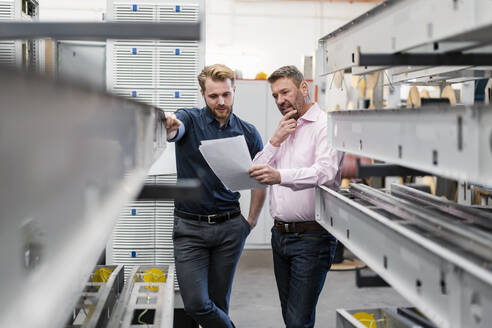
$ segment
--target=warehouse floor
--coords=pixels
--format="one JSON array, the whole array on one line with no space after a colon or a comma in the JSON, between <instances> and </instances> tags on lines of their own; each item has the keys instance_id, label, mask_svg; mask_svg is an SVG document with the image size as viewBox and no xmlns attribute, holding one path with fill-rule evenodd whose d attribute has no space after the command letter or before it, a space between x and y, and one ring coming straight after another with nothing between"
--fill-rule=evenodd
<instances>
[{"instance_id":1,"label":"warehouse floor","mask_svg":"<svg viewBox=\"0 0 492 328\"><path fill-rule=\"evenodd\" d=\"M240 260L236 274L231 296L230 315L237 327L249 327L276 328L285 327L282 320L280 304L275 282L271 250L245 250ZM330 271L317 306L316 327L335 327L336 309L342 308L347 309L358 309L380 307L409 306L408 302L390 287L356 288L355 283L355 271Z\"/></svg>"}]
</instances>

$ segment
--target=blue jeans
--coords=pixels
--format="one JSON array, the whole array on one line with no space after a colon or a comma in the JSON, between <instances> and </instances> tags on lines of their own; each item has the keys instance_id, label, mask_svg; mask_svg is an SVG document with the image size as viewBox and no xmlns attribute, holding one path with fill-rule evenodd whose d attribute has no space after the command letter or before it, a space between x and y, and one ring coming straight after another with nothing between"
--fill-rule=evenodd
<instances>
[{"instance_id":1,"label":"blue jeans","mask_svg":"<svg viewBox=\"0 0 492 328\"><path fill-rule=\"evenodd\" d=\"M236 266L242 252L245 240L251 230L249 224L242 215L238 216L222 223L213 224L175 217L173 236L175 263L180 292L183 299L185 311L204 328L230 328L234 326L228 314L231 289Z\"/></svg>"},{"instance_id":2,"label":"blue jeans","mask_svg":"<svg viewBox=\"0 0 492 328\"><path fill-rule=\"evenodd\" d=\"M324 284L326 275L330 268L334 257L337 241L328 231L317 231L301 233L281 233L272 227L272 246L275 276L281 303L283 319L287 328L314 327L317 301Z\"/></svg>"}]
</instances>

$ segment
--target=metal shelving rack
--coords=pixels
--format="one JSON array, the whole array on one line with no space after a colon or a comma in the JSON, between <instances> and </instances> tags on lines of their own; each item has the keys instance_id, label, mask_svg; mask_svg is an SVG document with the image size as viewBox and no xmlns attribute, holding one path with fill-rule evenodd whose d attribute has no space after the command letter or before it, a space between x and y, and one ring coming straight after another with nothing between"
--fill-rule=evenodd
<instances>
[{"instance_id":1,"label":"metal shelving rack","mask_svg":"<svg viewBox=\"0 0 492 328\"><path fill-rule=\"evenodd\" d=\"M3 187L0 191L0 259L3 263L0 267L0 327L64 327L86 285L87 277L100 256L123 205L138 195L150 167L166 148L166 136L163 111L151 106L114 96L86 86L82 87L67 81L59 83L48 78L2 66L0 77L2 108L0 112L1 137L0 150L0 171ZM109 38L127 39L154 38L200 40L200 24L154 23L54 23L0 22L0 40L50 38L97 40Z\"/></svg>"},{"instance_id":2,"label":"metal shelving rack","mask_svg":"<svg viewBox=\"0 0 492 328\"><path fill-rule=\"evenodd\" d=\"M107 70L107 88L109 92L155 106L167 112L173 112L180 108L198 107L200 101L197 75L204 62L205 41L203 39L194 41L180 40L108 40L106 64ZM125 278L135 264L156 264L161 265L174 263L172 236L174 217L174 201L140 201L136 200L127 205L120 215L120 220L114 231L107 248L107 263L125 264ZM202 23L201 35L204 35L205 2L201 0L181 0L173 2L154 0L113 1L109 0L107 4L108 20L115 22L135 22ZM148 176L146 184L176 184L176 173L164 175ZM169 156L168 161L175 161L174 156ZM176 277L174 288L179 289Z\"/></svg>"},{"instance_id":3,"label":"metal shelving rack","mask_svg":"<svg viewBox=\"0 0 492 328\"><path fill-rule=\"evenodd\" d=\"M169 328L173 326L174 308L174 291L173 284L175 273L174 265L142 265L133 267L123 291L120 299L108 327L139 327L143 325L147 327L162 328ZM165 282L161 282L161 277L155 276L155 269L162 271L165 277Z\"/></svg>"},{"instance_id":4,"label":"metal shelving rack","mask_svg":"<svg viewBox=\"0 0 492 328\"><path fill-rule=\"evenodd\" d=\"M463 247L450 245L439 231L430 232L425 225L411 223L412 216L399 210L393 213L376 201L368 201L376 191L357 192L357 186L351 186L350 190L338 192L322 187L316 190L316 220L359 257L439 327L489 327L492 323L492 275L490 259L486 254L492 253L492 240L489 227L481 228L475 234L485 236L484 251L465 238ZM405 83L429 85L472 81L491 77L492 51L489 45L492 40L492 2L484 0L463 1L449 0L388 0L319 40L317 67L317 80L339 71L351 71L354 75L386 70L386 85L393 87ZM492 185L492 107L488 105L474 105L469 102L458 106L429 105L418 109L386 109L328 112L328 140L336 149L431 173L442 177L488 186ZM447 220L453 214L428 212L428 205L421 205L420 209L430 221L435 216ZM414 208L417 198L403 203L403 209ZM469 225L465 221L451 224L464 230ZM356 327L342 320L337 327ZM439 204L441 208L455 209L457 205Z\"/></svg>"}]
</instances>

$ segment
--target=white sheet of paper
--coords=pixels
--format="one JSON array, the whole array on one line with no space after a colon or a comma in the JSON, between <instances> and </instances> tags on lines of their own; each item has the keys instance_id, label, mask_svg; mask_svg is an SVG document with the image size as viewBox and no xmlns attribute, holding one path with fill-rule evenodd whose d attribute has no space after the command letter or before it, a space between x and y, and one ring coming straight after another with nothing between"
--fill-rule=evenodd
<instances>
[{"instance_id":1,"label":"white sheet of paper","mask_svg":"<svg viewBox=\"0 0 492 328\"><path fill-rule=\"evenodd\" d=\"M250 155L244 136L240 136L211 140L205 140L201 142L199 149L208 164L216 175L226 187L232 191L237 191L250 189L265 188L266 186L261 184L255 179L249 176L248 170L252 167L252 161Z\"/></svg>"}]
</instances>

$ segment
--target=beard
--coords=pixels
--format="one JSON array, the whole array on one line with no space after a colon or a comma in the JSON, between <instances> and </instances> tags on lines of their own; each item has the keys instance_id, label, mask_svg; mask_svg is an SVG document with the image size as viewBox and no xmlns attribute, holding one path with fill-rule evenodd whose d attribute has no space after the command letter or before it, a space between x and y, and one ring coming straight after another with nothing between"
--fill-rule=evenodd
<instances>
[{"instance_id":1,"label":"beard","mask_svg":"<svg viewBox=\"0 0 492 328\"><path fill-rule=\"evenodd\" d=\"M291 101L286 100L279 106L280 112L281 110L282 115L286 115L288 113L293 110L297 112L291 117L297 120L300 116L300 114L302 111L306 102L305 99L300 90L298 90L294 103L289 102Z\"/></svg>"},{"instance_id":2,"label":"beard","mask_svg":"<svg viewBox=\"0 0 492 328\"><path fill-rule=\"evenodd\" d=\"M207 106L214 116L216 118L219 120L223 119L221 120L227 119L232 111L232 106L222 105L217 106L213 107L208 104L207 105Z\"/></svg>"}]
</instances>

